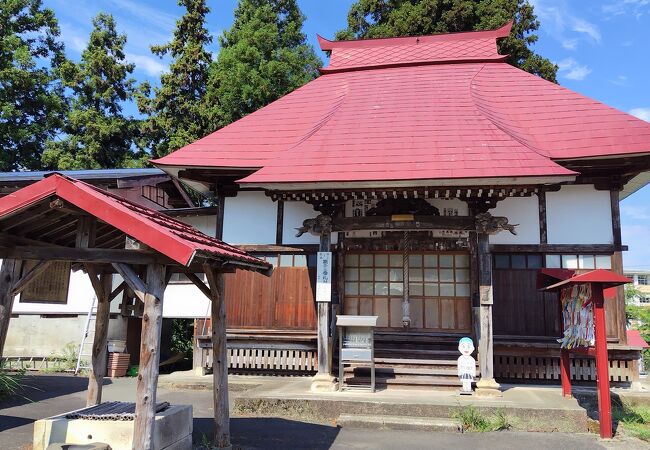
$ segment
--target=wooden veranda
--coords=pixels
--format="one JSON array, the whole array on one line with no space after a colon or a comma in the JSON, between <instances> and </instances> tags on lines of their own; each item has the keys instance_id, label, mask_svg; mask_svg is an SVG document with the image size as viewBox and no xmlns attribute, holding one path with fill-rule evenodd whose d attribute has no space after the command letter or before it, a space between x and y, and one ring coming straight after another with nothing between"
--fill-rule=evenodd
<instances>
[{"instance_id":1,"label":"wooden veranda","mask_svg":"<svg viewBox=\"0 0 650 450\"><path fill-rule=\"evenodd\" d=\"M152 449L154 425L164 291L172 273L183 272L212 302L212 341L214 352L214 441L218 448L230 447L226 349L225 304L223 296L223 273L241 269L269 273L270 265L216 239L203 234L181 222L90 185L55 173L45 179L0 199L0 257L3 261L0 271L0 358L4 346L15 296L56 260L69 262L73 270L82 270L87 273L97 298L97 317L92 353L92 371L89 377L87 406L101 403L103 379L106 375L107 342L110 302L121 294L124 299L137 298L143 303L140 361L137 385L133 449ZM124 281L113 289L112 274L119 274ZM208 283L202 281L196 273L204 273Z\"/></svg>"}]
</instances>

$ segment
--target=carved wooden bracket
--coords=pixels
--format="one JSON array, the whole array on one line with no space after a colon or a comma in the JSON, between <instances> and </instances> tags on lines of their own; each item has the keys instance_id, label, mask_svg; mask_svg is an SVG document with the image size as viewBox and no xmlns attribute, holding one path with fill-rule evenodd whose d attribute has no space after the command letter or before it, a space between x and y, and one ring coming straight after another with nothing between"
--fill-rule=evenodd
<instances>
[{"instance_id":1,"label":"carved wooden bracket","mask_svg":"<svg viewBox=\"0 0 650 450\"><path fill-rule=\"evenodd\" d=\"M332 226L332 219L330 215L321 214L315 218L311 219L307 219L303 221L303 225L299 228L296 228L297 232L296 237L299 237L308 232L315 235L319 235L324 232L331 232Z\"/></svg>"},{"instance_id":2,"label":"carved wooden bracket","mask_svg":"<svg viewBox=\"0 0 650 450\"><path fill-rule=\"evenodd\" d=\"M509 231L512 235L518 234L514 228L520 224L508 224L508 218L504 217L495 217L486 212L487 213L480 213L475 216L476 222L476 231L480 233L495 234L505 230Z\"/></svg>"}]
</instances>

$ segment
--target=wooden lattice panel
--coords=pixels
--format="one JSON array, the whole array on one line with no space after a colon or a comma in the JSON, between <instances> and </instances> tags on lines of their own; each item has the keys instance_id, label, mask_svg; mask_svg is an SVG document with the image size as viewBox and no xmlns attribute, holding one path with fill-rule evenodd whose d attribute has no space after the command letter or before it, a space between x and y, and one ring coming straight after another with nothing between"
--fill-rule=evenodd
<instances>
[{"instance_id":1,"label":"wooden lattice panel","mask_svg":"<svg viewBox=\"0 0 650 450\"><path fill-rule=\"evenodd\" d=\"M317 358L316 351L292 350L282 349L229 348L228 351L228 367L232 372L253 370L268 371L297 372L301 373L306 372L315 372L317 369Z\"/></svg>"},{"instance_id":2,"label":"wooden lattice panel","mask_svg":"<svg viewBox=\"0 0 650 450\"><path fill-rule=\"evenodd\" d=\"M560 359L556 357L544 356L529 356L495 355L494 365L495 377L499 379L510 380L560 380ZM610 359L609 364L610 381L627 383L638 380L638 366L636 360L626 359ZM595 360L591 358L571 358L570 363L571 380L578 381L596 381L596 373Z\"/></svg>"}]
</instances>

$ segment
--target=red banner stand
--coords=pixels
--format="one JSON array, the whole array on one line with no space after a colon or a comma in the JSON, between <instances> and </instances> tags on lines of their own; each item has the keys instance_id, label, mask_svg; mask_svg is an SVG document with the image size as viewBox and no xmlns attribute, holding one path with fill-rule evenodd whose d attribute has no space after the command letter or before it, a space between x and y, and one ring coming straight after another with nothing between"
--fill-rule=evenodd
<instances>
[{"instance_id":1,"label":"red banner stand","mask_svg":"<svg viewBox=\"0 0 650 450\"><path fill-rule=\"evenodd\" d=\"M591 356L595 356L599 413L600 436L604 439L609 439L613 438L612 423L612 412L611 403L605 314L604 305L604 289L622 285L632 281L623 276L607 270L599 269L579 274L572 270L560 269L541 269L538 275L538 289L548 291L559 291L572 285L583 284L591 284L592 299L594 312L594 347L570 349L561 349L560 354L562 393L563 397L571 397L570 364L570 353L582 354ZM563 328L562 316L560 314L561 328Z\"/></svg>"}]
</instances>

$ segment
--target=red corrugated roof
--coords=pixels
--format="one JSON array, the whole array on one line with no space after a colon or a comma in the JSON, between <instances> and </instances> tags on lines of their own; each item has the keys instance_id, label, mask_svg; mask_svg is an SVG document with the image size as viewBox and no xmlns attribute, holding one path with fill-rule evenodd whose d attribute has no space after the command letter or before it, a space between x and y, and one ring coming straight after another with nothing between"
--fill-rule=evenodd
<instances>
[{"instance_id":1,"label":"red corrugated roof","mask_svg":"<svg viewBox=\"0 0 650 450\"><path fill-rule=\"evenodd\" d=\"M332 52L330 65L323 70L326 74L264 108L204 138L154 162L160 166L260 169L240 182L269 187L284 185L314 183L375 183L379 181L400 181L406 183L426 179L436 184L463 184L476 179L498 179L509 183L530 182L532 177L561 180L576 175L553 160L627 154L650 153L650 124L598 102L508 65L496 51L496 38L507 34L505 27L494 31L405 38L334 42L321 40L323 48Z\"/></svg>"},{"instance_id":2,"label":"red corrugated roof","mask_svg":"<svg viewBox=\"0 0 650 450\"><path fill-rule=\"evenodd\" d=\"M248 265L261 269L265 269L271 267L267 263L251 256L239 249L200 232L191 226L152 209L142 206L99 188L57 173L12 193L0 198L0 218L16 213L52 196L59 197L106 223L120 230L131 237L184 266L189 265L197 254L205 258Z\"/></svg>"},{"instance_id":3,"label":"red corrugated roof","mask_svg":"<svg viewBox=\"0 0 650 450\"><path fill-rule=\"evenodd\" d=\"M627 343L629 346L643 348L649 348L650 346L643 338L638 330L626 330L627 338Z\"/></svg>"}]
</instances>

